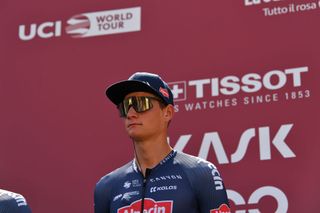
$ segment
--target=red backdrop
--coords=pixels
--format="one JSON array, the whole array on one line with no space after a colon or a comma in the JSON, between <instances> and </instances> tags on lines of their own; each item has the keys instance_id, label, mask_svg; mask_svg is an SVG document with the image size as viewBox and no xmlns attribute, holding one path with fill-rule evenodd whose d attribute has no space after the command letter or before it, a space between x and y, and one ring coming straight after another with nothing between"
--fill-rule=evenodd
<instances>
[{"instance_id":1,"label":"red backdrop","mask_svg":"<svg viewBox=\"0 0 320 213\"><path fill-rule=\"evenodd\" d=\"M104 96L106 86L116 81L126 79L134 72L140 70L158 73L169 82L176 95L176 115L170 127L170 142L176 149L205 158L216 165L224 178L233 212L244 212L255 209L261 212L317 212L317 207L320 173L318 169L319 131L319 59L320 50L318 43L320 32L318 27L320 4L317 0L273 0L203 1L199 2L154 0L150 1L35 1L21 2L13 0L3 2L1 7L0 62L0 145L0 188L22 193L27 199L34 212L93 212L93 191L96 183L100 177L132 159L132 147L115 108Z\"/></svg>"}]
</instances>

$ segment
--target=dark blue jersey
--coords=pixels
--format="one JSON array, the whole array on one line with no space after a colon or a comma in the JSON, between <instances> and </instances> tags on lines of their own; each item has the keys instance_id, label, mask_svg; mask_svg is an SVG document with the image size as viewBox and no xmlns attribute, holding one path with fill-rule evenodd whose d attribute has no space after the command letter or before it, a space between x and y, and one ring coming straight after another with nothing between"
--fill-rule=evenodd
<instances>
[{"instance_id":1,"label":"dark blue jersey","mask_svg":"<svg viewBox=\"0 0 320 213\"><path fill-rule=\"evenodd\" d=\"M31 213L31 211L27 203L25 198L22 195L8 191L0 189L0 213Z\"/></svg>"},{"instance_id":2,"label":"dark blue jersey","mask_svg":"<svg viewBox=\"0 0 320 213\"><path fill-rule=\"evenodd\" d=\"M95 213L187 213L230 213L228 200L225 187L222 179L216 167L211 163L202 159L176 151L172 151L165 159L152 169L147 169L145 177L143 176L134 160L101 178L96 186L94 195Z\"/></svg>"}]
</instances>

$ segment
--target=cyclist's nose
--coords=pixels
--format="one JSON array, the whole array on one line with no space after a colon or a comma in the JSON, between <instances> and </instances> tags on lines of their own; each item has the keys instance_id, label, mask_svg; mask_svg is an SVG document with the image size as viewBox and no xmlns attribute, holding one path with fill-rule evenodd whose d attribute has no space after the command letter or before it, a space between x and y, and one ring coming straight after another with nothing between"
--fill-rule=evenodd
<instances>
[{"instance_id":1,"label":"cyclist's nose","mask_svg":"<svg viewBox=\"0 0 320 213\"><path fill-rule=\"evenodd\" d=\"M129 107L127 115L127 118L137 117L138 113L137 113L132 105L130 106Z\"/></svg>"}]
</instances>

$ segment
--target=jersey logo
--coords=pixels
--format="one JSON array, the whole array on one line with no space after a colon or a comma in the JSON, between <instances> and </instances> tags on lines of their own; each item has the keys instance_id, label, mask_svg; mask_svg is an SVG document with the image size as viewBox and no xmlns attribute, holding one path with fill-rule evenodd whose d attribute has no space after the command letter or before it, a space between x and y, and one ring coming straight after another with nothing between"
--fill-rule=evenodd
<instances>
[{"instance_id":1,"label":"jersey logo","mask_svg":"<svg viewBox=\"0 0 320 213\"><path fill-rule=\"evenodd\" d=\"M152 199L148 198L147 197L144 201L144 212L147 213L172 213L173 201L158 201L158 202ZM130 206L121 207L123 208L118 209L117 213L140 213L141 211L141 200L137 200L129 205Z\"/></svg>"},{"instance_id":2,"label":"jersey logo","mask_svg":"<svg viewBox=\"0 0 320 213\"><path fill-rule=\"evenodd\" d=\"M221 205L219 205L221 206L217 209L210 210L210 213L231 213L231 211L229 207L227 206L229 205L223 204Z\"/></svg>"}]
</instances>

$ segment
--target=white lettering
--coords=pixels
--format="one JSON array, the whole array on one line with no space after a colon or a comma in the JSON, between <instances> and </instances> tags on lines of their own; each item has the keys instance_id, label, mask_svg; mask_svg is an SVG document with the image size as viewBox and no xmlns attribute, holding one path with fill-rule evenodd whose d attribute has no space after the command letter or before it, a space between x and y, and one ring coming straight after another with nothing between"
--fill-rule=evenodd
<instances>
[{"instance_id":1,"label":"white lettering","mask_svg":"<svg viewBox=\"0 0 320 213\"><path fill-rule=\"evenodd\" d=\"M282 71L274 70L276 71L267 72L263 78L263 83L266 88L272 90L278 89L282 88L285 84L287 79L286 80L286 75ZM271 77L274 76L274 75L278 77L278 84L273 85L271 82Z\"/></svg>"},{"instance_id":2,"label":"white lettering","mask_svg":"<svg viewBox=\"0 0 320 213\"><path fill-rule=\"evenodd\" d=\"M217 78L194 80L189 81L188 86L194 86L195 90L195 98L203 98L206 92L208 92L205 86L206 85L210 84L211 96L214 97L221 95L235 95L241 91L247 93L251 93L256 92L264 88L270 90L276 90L284 87L288 82L288 76L293 76L292 83L293 87L298 87L302 85L302 79L301 74L308 71L308 67L299 67L295 68L290 68L283 71L279 70L273 70L266 73L262 76L257 73L249 73L241 77L233 76L234 75L222 77L221 79ZM186 106L187 110L198 109L202 107L207 107L206 103L197 103L191 105ZM182 91L177 89L175 86L175 96L178 97L178 92L181 93Z\"/></svg>"},{"instance_id":3,"label":"white lettering","mask_svg":"<svg viewBox=\"0 0 320 213\"><path fill-rule=\"evenodd\" d=\"M205 133L205 134L203 138L199 153L198 155L200 158L207 159L210 145L214 146L213 147L219 163L224 164L229 163L228 159L219 136L217 132L212 132L210 133Z\"/></svg>"},{"instance_id":4,"label":"white lettering","mask_svg":"<svg viewBox=\"0 0 320 213\"><path fill-rule=\"evenodd\" d=\"M20 39L25 41L30 40L34 38L36 34L36 24L31 24L30 28L29 35L26 35L25 28L27 27L24 25L20 25L19 28L19 37Z\"/></svg>"},{"instance_id":5,"label":"white lettering","mask_svg":"<svg viewBox=\"0 0 320 213\"><path fill-rule=\"evenodd\" d=\"M203 93L204 88L203 88L205 84L209 84L210 83L210 79L201 79L203 80L199 80L189 81L189 86L197 86L195 87L196 89L196 96L197 98L201 98L205 95L203 95L204 91Z\"/></svg>"},{"instance_id":6,"label":"white lettering","mask_svg":"<svg viewBox=\"0 0 320 213\"><path fill-rule=\"evenodd\" d=\"M260 90L262 86L261 82L257 80L259 80L261 79L260 75L259 75L255 73L251 73L253 74L248 74L244 76L243 75L242 81L245 85L242 88L243 91L249 93L256 92ZM251 86L253 87L248 87Z\"/></svg>"},{"instance_id":7,"label":"white lettering","mask_svg":"<svg viewBox=\"0 0 320 213\"><path fill-rule=\"evenodd\" d=\"M236 152L231 155L231 160L233 163L238 162L243 158L247 150L249 143L254 136L255 138L255 129L253 128L251 128L247 130L241 135L239 145L238 143L238 147L236 151Z\"/></svg>"},{"instance_id":8,"label":"white lettering","mask_svg":"<svg viewBox=\"0 0 320 213\"><path fill-rule=\"evenodd\" d=\"M292 74L293 76L293 83L294 87L298 87L301 86L301 73L304 72L308 72L308 67L298 67L300 68L296 68L286 69L285 72L287 74Z\"/></svg>"},{"instance_id":9,"label":"white lettering","mask_svg":"<svg viewBox=\"0 0 320 213\"><path fill-rule=\"evenodd\" d=\"M258 128L258 140L259 144L260 160L271 160L271 143L284 158L291 158L296 157L295 153L290 149L285 140L292 128L294 124L285 124L280 126L280 127L273 139L271 141L270 132L270 127L262 127ZM230 163L226 153L218 132L209 132L204 134L204 136L202 140L198 155L200 158L207 159L208 157L210 147L213 147L217 160L219 164L225 164ZM231 163L236 163L241 161L244 157L247 152L250 141L251 143L255 140L251 140L256 137L256 128L249 128L243 132L240 138L238 146L235 152L231 156ZM189 142L192 136L191 134L180 136L174 148L179 151L183 151L186 146Z\"/></svg>"},{"instance_id":10,"label":"white lettering","mask_svg":"<svg viewBox=\"0 0 320 213\"><path fill-rule=\"evenodd\" d=\"M232 95L238 93L240 90L240 85L236 82L239 82L239 78L235 76L227 76L222 79L220 83L221 83L221 86L225 87L220 90L222 94L228 95ZM226 89L228 88L232 89L230 90Z\"/></svg>"},{"instance_id":11,"label":"white lettering","mask_svg":"<svg viewBox=\"0 0 320 213\"><path fill-rule=\"evenodd\" d=\"M35 24L31 24L28 36L26 33L26 26L24 25L20 25L19 28L19 38L24 41L31 40L37 35L41 38L46 38L57 37L61 36L61 21L58 21L54 22L47 22L40 24L37 28L37 25Z\"/></svg>"}]
</instances>

